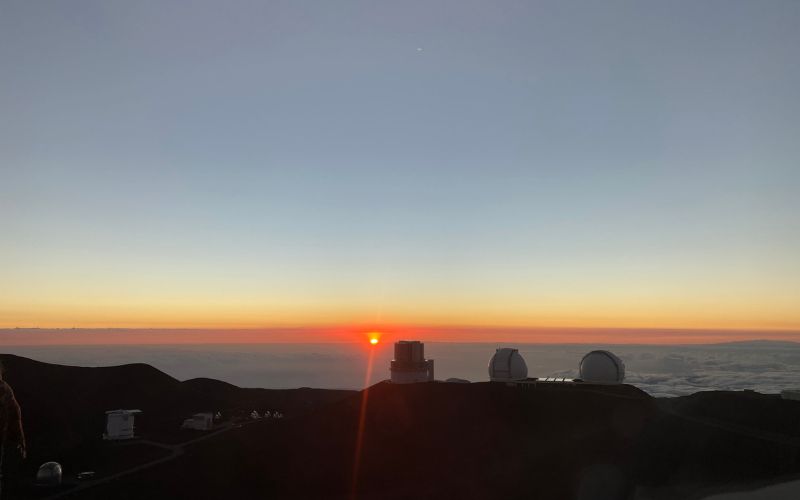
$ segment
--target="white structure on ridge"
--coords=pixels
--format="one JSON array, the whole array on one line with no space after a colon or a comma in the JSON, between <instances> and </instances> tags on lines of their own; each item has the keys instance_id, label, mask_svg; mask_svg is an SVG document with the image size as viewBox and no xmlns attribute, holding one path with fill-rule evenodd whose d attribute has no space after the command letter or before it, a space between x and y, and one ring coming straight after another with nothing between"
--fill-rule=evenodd
<instances>
[{"instance_id":1,"label":"white structure on ridge","mask_svg":"<svg viewBox=\"0 0 800 500\"><path fill-rule=\"evenodd\" d=\"M191 418L184 420L181 426L182 429L207 430L212 429L214 417L213 413L209 412L200 413L194 414Z\"/></svg>"},{"instance_id":2,"label":"white structure on ridge","mask_svg":"<svg viewBox=\"0 0 800 500\"><path fill-rule=\"evenodd\" d=\"M395 343L394 348L394 358L391 362L390 369L392 383L402 384L433 381L434 379L434 361L424 358L424 344L419 341L404 341L402 340Z\"/></svg>"},{"instance_id":3,"label":"white structure on ridge","mask_svg":"<svg viewBox=\"0 0 800 500\"><path fill-rule=\"evenodd\" d=\"M609 351L601 350L595 350L584 356L579 365L580 377L584 382L603 384L619 384L623 382L625 375L625 366L621 359Z\"/></svg>"},{"instance_id":4,"label":"white structure on ridge","mask_svg":"<svg viewBox=\"0 0 800 500\"><path fill-rule=\"evenodd\" d=\"M491 381L496 381L507 382L523 380L527 379L528 371L527 366L522 356L519 354L518 349L506 348L499 348L489 361L488 370Z\"/></svg>"},{"instance_id":5,"label":"white structure on ridge","mask_svg":"<svg viewBox=\"0 0 800 500\"><path fill-rule=\"evenodd\" d=\"M62 467L59 463L50 461L52 462L47 462L40 466L37 472L36 479L36 485L41 486L59 486L62 482Z\"/></svg>"},{"instance_id":6,"label":"white structure on ridge","mask_svg":"<svg viewBox=\"0 0 800 500\"><path fill-rule=\"evenodd\" d=\"M134 438L134 429L135 431L134 419L135 415L141 413L141 410L135 409L129 410L119 409L105 412L107 416L106 431L103 435L103 439L108 440L121 440Z\"/></svg>"}]
</instances>

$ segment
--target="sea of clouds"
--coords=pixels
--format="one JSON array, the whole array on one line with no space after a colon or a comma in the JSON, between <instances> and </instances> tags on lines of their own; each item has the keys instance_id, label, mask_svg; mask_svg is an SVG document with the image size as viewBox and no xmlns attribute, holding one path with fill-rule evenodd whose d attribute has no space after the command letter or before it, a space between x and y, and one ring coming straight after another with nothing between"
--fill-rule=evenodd
<instances>
[{"instance_id":1,"label":"sea of clouds","mask_svg":"<svg viewBox=\"0 0 800 500\"><path fill-rule=\"evenodd\" d=\"M198 377L216 378L243 387L289 388L308 387L357 389L387 378L392 345L384 344L371 348L358 344L231 344L123 346L9 346L1 351L46 362L82 366L104 366L131 363L148 363L180 380ZM676 396L717 389L734 390L751 389L765 393L777 393L784 389L800 387L800 344L785 342L749 342L733 344L660 346L548 344L522 344L511 346L518 348L528 364L529 377L577 377L580 358L591 349L602 348L614 351L625 363L628 381L655 396ZM506 345L489 344L427 343L426 356L435 359L436 379L455 377L475 381L488 380L486 365L495 349ZM372 369L367 378L371 358Z\"/></svg>"},{"instance_id":2,"label":"sea of clouds","mask_svg":"<svg viewBox=\"0 0 800 500\"><path fill-rule=\"evenodd\" d=\"M497 347L517 347L526 360L531 377L578 377L578 362L587 351L598 348L609 349L621 357L626 366L626 382L636 385L654 396L679 396L707 390L735 390L750 389L765 393L777 393L784 389L800 387L800 343L782 342L747 342L734 344L657 346L649 345L618 345L534 344L426 343L426 356L435 359L436 378L442 380L453 377L476 381L488 380L487 362ZM131 363L148 363L180 380L203 377L219 379L244 387L285 388L306 387L358 389L388 378L392 347L388 342L373 348L358 344L327 344L230 344L117 346L16 346L0 347L0 352L15 354L46 362L82 366L104 366ZM371 357L372 369L368 376Z\"/></svg>"}]
</instances>

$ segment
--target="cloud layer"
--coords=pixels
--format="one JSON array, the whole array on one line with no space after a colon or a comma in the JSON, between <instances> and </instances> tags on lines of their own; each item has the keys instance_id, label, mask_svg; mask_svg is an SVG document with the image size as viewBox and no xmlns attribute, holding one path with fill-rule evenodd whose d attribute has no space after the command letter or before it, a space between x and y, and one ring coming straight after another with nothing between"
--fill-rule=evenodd
<instances>
[{"instance_id":1,"label":"cloud layer","mask_svg":"<svg viewBox=\"0 0 800 500\"><path fill-rule=\"evenodd\" d=\"M244 387L288 388L297 387L344 388L358 389L366 385L370 352L374 356L370 384L389 377L388 367L392 354L391 345L384 344L370 350L359 344L242 344L232 345L132 346L9 346L2 351L47 362L85 366L97 366L141 362L150 364L181 380L197 377L217 378ZM530 376L540 377L555 376L576 377L579 360L589 350L602 348L613 350L626 364L627 381L656 396L678 396L706 390L733 390L752 389L766 394L800 386L800 344L757 342L736 344L696 346L517 345L527 362ZM498 344L427 343L425 355L435 359L437 380L454 377L477 381L488 380L487 363Z\"/></svg>"}]
</instances>

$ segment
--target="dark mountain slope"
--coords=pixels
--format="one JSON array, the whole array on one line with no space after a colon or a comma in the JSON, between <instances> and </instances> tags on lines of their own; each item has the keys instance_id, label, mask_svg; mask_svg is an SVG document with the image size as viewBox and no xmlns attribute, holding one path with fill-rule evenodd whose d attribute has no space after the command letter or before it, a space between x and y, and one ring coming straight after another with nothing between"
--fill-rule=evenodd
<instances>
[{"instance_id":1,"label":"dark mountain slope","mask_svg":"<svg viewBox=\"0 0 800 500\"><path fill-rule=\"evenodd\" d=\"M44 460L60 460L68 474L92 466L105 477L160 456L144 443L132 446L101 442L96 427L87 425L92 434L81 442L80 419L90 419L101 410L122 406L143 408L143 437L158 440L174 433L184 414L213 405L230 412L255 408L278 408L289 417L232 428L186 447L173 459L73 494L70 498L115 499L227 498L492 499L603 499L624 498L693 499L714 491L747 487L800 471L796 423L800 420L800 404L754 393L709 393L658 401L632 386L542 383L524 388L495 383L394 385L383 382L361 392L302 389L287 391L243 389L206 378L179 382L145 365L90 369L54 366L4 355L10 381L18 390L37 455L29 462L28 475ZM70 439L77 440L72 452L64 451L59 443Z\"/></svg>"},{"instance_id":2,"label":"dark mountain slope","mask_svg":"<svg viewBox=\"0 0 800 500\"><path fill-rule=\"evenodd\" d=\"M400 386L383 383L370 388L365 412L361 455L355 499L427 498L432 499L618 499L625 498L692 499L717 491L742 489L799 471L797 443L764 439L759 428L732 429L659 409L654 399L632 387L544 384L528 390L489 383L465 384L432 383ZM85 492L75 498L149 499L188 496L199 498L352 498L353 473L364 392L302 417L279 422L265 422L233 431L191 447L179 459ZM771 396L741 394L739 413L756 414Z\"/></svg>"},{"instance_id":3,"label":"dark mountain slope","mask_svg":"<svg viewBox=\"0 0 800 500\"><path fill-rule=\"evenodd\" d=\"M365 413L357 490L359 498L571 498L583 490L625 493L633 486L627 479L632 466L635 439L656 410L651 398L630 386L610 388L549 386L527 391L498 384L449 384L435 383L401 386L384 383L370 388ZM86 492L80 498L169 498L182 495L203 498L349 498L351 491L362 400L361 395L341 401L313 414L281 422L246 427L192 447L184 457L121 481Z\"/></svg>"},{"instance_id":4,"label":"dark mountain slope","mask_svg":"<svg viewBox=\"0 0 800 500\"><path fill-rule=\"evenodd\" d=\"M0 361L4 368L4 377L13 388L22 408L24 425L28 440L30 462L61 459L86 462L86 456L97 453L98 447L105 446L100 437L105 429L105 411L118 408L141 409L143 413L136 421L137 433L145 437L174 442L182 440L177 431L183 419L197 411L220 411L227 414L246 413L252 410L277 409L289 415L303 413L355 393L354 391L241 389L226 383L208 379L197 379L181 382L148 365L142 364L90 368L48 364L13 355L0 354Z\"/></svg>"},{"instance_id":5,"label":"dark mountain slope","mask_svg":"<svg viewBox=\"0 0 800 500\"><path fill-rule=\"evenodd\" d=\"M55 365L43 363L12 355L0 355L0 360L4 367L4 378L12 385L23 411L24 424L32 452L56 448L65 449L78 445L93 437L98 439L104 430L105 411L120 408L137 408L154 413L157 419L174 417L193 406L192 394L182 390L179 381L148 365L134 364L111 367L91 368Z\"/></svg>"},{"instance_id":6,"label":"dark mountain slope","mask_svg":"<svg viewBox=\"0 0 800 500\"><path fill-rule=\"evenodd\" d=\"M778 433L800 438L800 421L797 417L800 412L800 401L787 400L778 395L767 395L749 391L707 391L677 398L660 399L659 405L666 410L684 416L728 423L768 432Z\"/></svg>"}]
</instances>

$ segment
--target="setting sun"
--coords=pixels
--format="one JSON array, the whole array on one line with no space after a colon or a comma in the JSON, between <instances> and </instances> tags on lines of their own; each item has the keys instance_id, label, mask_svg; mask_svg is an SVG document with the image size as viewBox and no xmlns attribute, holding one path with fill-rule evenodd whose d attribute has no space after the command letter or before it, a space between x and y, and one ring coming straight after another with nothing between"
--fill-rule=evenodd
<instances>
[{"instance_id":1,"label":"setting sun","mask_svg":"<svg viewBox=\"0 0 800 500\"><path fill-rule=\"evenodd\" d=\"M369 340L370 344L375 345L379 342L378 338L374 338L374 337Z\"/></svg>"}]
</instances>

